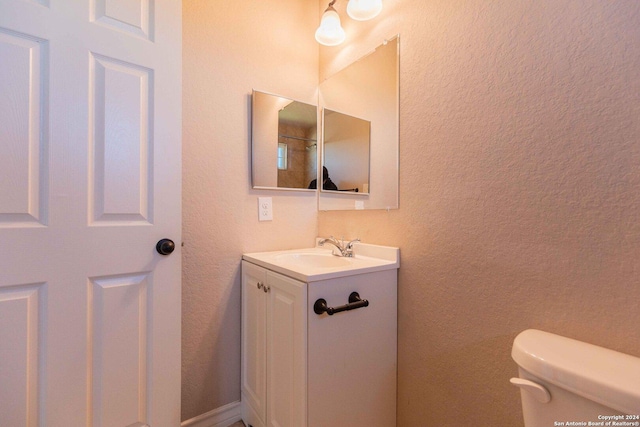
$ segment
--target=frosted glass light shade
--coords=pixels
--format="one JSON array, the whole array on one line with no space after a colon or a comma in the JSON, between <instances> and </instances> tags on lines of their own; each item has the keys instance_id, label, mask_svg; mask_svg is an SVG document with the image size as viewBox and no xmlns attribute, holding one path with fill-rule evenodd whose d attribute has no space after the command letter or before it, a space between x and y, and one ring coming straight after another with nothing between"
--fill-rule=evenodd
<instances>
[{"instance_id":1,"label":"frosted glass light shade","mask_svg":"<svg viewBox=\"0 0 640 427\"><path fill-rule=\"evenodd\" d=\"M375 17L379 14L382 9L382 0L349 0L347 7L347 12L350 17L355 20L359 21L363 21L371 19Z\"/></svg>"},{"instance_id":2,"label":"frosted glass light shade","mask_svg":"<svg viewBox=\"0 0 640 427\"><path fill-rule=\"evenodd\" d=\"M318 43L327 46L334 46L338 45L344 41L346 36L344 29L341 26L340 17L333 7L329 7L324 13L321 19L320 25L316 31L315 36Z\"/></svg>"}]
</instances>

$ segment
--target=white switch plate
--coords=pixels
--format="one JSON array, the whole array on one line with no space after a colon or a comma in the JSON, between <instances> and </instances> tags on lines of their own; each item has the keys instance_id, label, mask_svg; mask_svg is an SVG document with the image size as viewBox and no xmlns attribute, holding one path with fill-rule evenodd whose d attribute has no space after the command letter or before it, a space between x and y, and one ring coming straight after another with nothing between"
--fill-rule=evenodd
<instances>
[{"instance_id":1,"label":"white switch plate","mask_svg":"<svg viewBox=\"0 0 640 427\"><path fill-rule=\"evenodd\" d=\"M273 220L272 205L272 197L258 197L259 213L259 221L269 221Z\"/></svg>"}]
</instances>

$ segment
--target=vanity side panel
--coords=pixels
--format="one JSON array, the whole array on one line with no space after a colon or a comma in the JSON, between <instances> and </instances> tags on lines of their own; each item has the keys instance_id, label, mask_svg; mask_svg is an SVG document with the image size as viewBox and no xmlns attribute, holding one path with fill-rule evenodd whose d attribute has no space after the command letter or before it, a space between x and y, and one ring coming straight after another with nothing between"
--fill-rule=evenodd
<instances>
[{"instance_id":1,"label":"vanity side panel","mask_svg":"<svg viewBox=\"0 0 640 427\"><path fill-rule=\"evenodd\" d=\"M396 425L397 343L397 269L310 283L307 302L308 318L308 427L392 427ZM369 300L369 306L328 316L327 314L318 315L313 312L313 305L317 299L324 298L331 307L347 304L350 292L359 292L360 298Z\"/></svg>"}]
</instances>

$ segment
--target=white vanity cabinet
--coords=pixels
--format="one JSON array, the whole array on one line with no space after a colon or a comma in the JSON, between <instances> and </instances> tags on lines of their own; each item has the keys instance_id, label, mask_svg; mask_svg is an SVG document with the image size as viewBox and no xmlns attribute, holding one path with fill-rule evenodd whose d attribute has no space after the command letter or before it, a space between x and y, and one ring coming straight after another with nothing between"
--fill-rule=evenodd
<instances>
[{"instance_id":1,"label":"white vanity cabinet","mask_svg":"<svg viewBox=\"0 0 640 427\"><path fill-rule=\"evenodd\" d=\"M396 422L397 314L397 264L382 268L364 269L357 274L348 269L340 273L322 274L297 274L293 265L290 272L248 254L242 264L242 417L247 426L262 427L394 427ZM314 311L317 300L324 300L327 306L343 311L331 315ZM349 303L349 297L354 292L369 303L365 307L363 302Z\"/></svg>"}]
</instances>

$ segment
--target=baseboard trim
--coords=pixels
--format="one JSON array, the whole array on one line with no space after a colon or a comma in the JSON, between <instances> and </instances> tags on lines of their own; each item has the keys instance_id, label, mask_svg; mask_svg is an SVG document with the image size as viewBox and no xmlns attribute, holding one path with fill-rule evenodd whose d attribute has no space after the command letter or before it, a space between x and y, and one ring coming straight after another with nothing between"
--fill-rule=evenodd
<instances>
[{"instance_id":1,"label":"baseboard trim","mask_svg":"<svg viewBox=\"0 0 640 427\"><path fill-rule=\"evenodd\" d=\"M190 419L181 423L181 427L227 427L236 422L241 420L240 401L236 401Z\"/></svg>"}]
</instances>

